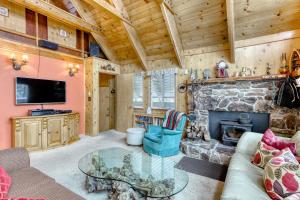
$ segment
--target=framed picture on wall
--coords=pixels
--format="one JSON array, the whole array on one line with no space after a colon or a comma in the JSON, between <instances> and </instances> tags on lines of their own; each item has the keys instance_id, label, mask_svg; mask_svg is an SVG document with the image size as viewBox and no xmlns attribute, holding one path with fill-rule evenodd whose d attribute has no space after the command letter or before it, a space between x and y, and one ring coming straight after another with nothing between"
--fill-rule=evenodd
<instances>
[{"instance_id":1,"label":"framed picture on wall","mask_svg":"<svg viewBox=\"0 0 300 200\"><path fill-rule=\"evenodd\" d=\"M7 17L9 16L9 9L5 7L1 7L0 5L0 15Z\"/></svg>"}]
</instances>

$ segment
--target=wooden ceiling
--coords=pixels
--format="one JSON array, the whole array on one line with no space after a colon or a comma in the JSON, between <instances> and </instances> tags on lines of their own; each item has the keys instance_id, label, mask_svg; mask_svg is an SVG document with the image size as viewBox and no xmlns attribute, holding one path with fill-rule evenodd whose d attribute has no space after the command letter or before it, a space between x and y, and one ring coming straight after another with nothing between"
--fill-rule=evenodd
<instances>
[{"instance_id":1,"label":"wooden ceiling","mask_svg":"<svg viewBox=\"0 0 300 200\"><path fill-rule=\"evenodd\" d=\"M292 30L300 29L300 0L181 0L65 0L61 1L55 0L50 0L51 3L75 15L79 15L84 19L99 26L108 45L116 56L116 60L123 63L136 62L142 62L146 70L146 60L167 59L177 57L178 61L180 60L180 54L185 50L190 50L222 44L228 44L231 37L236 41ZM169 15L171 21L166 20L166 16L163 12L162 3L168 8ZM228 16L235 16L234 17L231 26L233 33L228 28ZM233 11L228 15L228 2L232 2L233 6ZM73 7L74 1L82 8L81 13ZM172 27L172 15L174 19L175 26Z\"/></svg>"}]
</instances>

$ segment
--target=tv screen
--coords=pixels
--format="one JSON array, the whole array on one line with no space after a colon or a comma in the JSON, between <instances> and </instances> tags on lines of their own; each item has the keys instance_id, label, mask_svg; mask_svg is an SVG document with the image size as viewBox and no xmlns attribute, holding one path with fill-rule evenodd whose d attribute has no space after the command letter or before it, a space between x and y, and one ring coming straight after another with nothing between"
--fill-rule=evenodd
<instances>
[{"instance_id":1,"label":"tv screen","mask_svg":"<svg viewBox=\"0 0 300 200\"><path fill-rule=\"evenodd\" d=\"M65 103L66 101L66 84L64 81L48 80L39 79L25 78L17 77L16 80L16 103L17 105L26 104L44 104Z\"/></svg>"}]
</instances>

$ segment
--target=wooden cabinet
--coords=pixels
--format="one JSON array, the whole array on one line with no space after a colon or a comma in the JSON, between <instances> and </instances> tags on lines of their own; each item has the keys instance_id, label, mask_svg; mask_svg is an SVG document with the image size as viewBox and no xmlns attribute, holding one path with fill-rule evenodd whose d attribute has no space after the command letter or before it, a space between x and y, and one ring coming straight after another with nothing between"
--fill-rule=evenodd
<instances>
[{"instance_id":1,"label":"wooden cabinet","mask_svg":"<svg viewBox=\"0 0 300 200\"><path fill-rule=\"evenodd\" d=\"M12 119L12 128L13 132L12 137L13 147L25 147L30 151L39 150L43 150L67 144L76 140L79 138L79 113L71 113L69 114L54 115L44 116L37 116L21 117L17 117Z\"/></svg>"}]
</instances>

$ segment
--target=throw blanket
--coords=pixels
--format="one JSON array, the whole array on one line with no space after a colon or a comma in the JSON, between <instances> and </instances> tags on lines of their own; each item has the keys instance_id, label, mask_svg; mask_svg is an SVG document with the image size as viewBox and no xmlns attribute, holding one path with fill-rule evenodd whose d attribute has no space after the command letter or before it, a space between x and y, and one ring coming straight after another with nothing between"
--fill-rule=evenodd
<instances>
[{"instance_id":1,"label":"throw blanket","mask_svg":"<svg viewBox=\"0 0 300 200\"><path fill-rule=\"evenodd\" d=\"M172 130L176 129L183 115L184 117L185 113L179 112L174 111L176 110L168 110L166 113L166 117L163 123L163 128L166 128Z\"/></svg>"}]
</instances>

